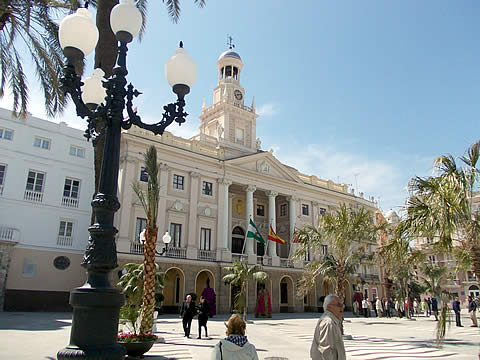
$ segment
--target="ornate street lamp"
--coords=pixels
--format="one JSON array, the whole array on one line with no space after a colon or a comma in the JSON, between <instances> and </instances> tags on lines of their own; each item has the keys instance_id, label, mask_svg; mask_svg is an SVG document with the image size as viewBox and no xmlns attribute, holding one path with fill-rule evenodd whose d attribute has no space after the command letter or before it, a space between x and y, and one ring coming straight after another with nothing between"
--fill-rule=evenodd
<instances>
[{"instance_id":1,"label":"ornate street lamp","mask_svg":"<svg viewBox=\"0 0 480 360\"><path fill-rule=\"evenodd\" d=\"M98 40L98 31L87 9L81 8L75 13L64 18L60 25L59 32L60 43L67 61L61 81L64 91L70 95L76 107L77 115L87 119L88 125L85 135L88 139L97 137L97 131L104 133L105 141L99 188L91 204L96 222L88 229L90 235L82 264L87 269L87 280L84 285L73 290L70 295L70 303L73 308L72 328L69 345L58 352L57 359L92 359L115 360L124 358L124 348L117 344L119 310L124 301L124 296L110 284L109 277L110 272L117 267L117 261L115 237L118 231L114 226L114 214L120 207L117 195L121 129L130 129L133 124L161 135L167 126L175 121L181 125L188 114L183 111L185 105L184 96L188 94L196 78L196 65L183 48L181 43L174 56L169 59L165 67L167 79L178 98L176 102L165 106L161 121L156 124L144 124L133 109L132 99L140 94L130 83L127 87L126 75L128 74L126 64L127 45L138 34L141 24L141 15L132 0L122 0L112 10L110 20L111 26L119 43L117 61L111 77L105 81L102 70L96 69L91 77L82 82L74 67L93 51ZM96 120L101 117L105 119L105 128L97 129ZM127 109L128 119L124 120L123 109Z\"/></svg>"},{"instance_id":2,"label":"ornate street lamp","mask_svg":"<svg viewBox=\"0 0 480 360\"><path fill-rule=\"evenodd\" d=\"M163 234L162 240L164 244L164 248L163 248L162 252L160 252L155 249L155 251L156 255L161 256L166 255L164 256L168 256L168 251L167 253L169 243L171 242L171 237L167 231L164 235ZM139 240L143 246L146 240L145 234L146 230L146 229L143 229L139 236Z\"/></svg>"}]
</instances>

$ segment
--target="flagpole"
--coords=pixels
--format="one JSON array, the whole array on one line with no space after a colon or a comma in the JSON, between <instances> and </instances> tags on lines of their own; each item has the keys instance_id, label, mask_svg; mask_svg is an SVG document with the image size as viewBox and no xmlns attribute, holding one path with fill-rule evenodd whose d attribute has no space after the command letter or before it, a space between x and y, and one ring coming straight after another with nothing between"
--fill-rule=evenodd
<instances>
[{"instance_id":1,"label":"flagpole","mask_svg":"<svg viewBox=\"0 0 480 360\"><path fill-rule=\"evenodd\" d=\"M245 235L244 242L242 250L242 255L243 255L245 250L247 239L248 241L248 232L249 222L247 225L247 230Z\"/></svg>"},{"instance_id":2,"label":"flagpole","mask_svg":"<svg viewBox=\"0 0 480 360\"><path fill-rule=\"evenodd\" d=\"M265 248L265 254L263 254L268 256L268 251L267 253L269 242L268 243L269 239L268 241L268 235L270 232L270 228L268 229L269 231L267 235L267 238Z\"/></svg>"}]
</instances>

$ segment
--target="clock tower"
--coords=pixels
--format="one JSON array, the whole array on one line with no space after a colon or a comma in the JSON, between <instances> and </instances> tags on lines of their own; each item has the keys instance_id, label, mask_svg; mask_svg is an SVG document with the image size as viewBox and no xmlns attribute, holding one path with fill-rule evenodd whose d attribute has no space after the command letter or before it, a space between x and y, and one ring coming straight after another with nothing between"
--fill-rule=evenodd
<instances>
[{"instance_id":1,"label":"clock tower","mask_svg":"<svg viewBox=\"0 0 480 360\"><path fill-rule=\"evenodd\" d=\"M258 151L259 143L256 139L256 119L258 116L255 112L255 104L253 98L251 106L245 106L245 91L240 82L240 77L243 65L240 55L231 48L224 52L218 57L217 66L219 75L217 87L213 90L213 104L208 107L204 104L202 108L200 131L200 138L209 142L216 141L220 147L224 148L225 152L228 157L235 157L241 155L250 154Z\"/></svg>"}]
</instances>

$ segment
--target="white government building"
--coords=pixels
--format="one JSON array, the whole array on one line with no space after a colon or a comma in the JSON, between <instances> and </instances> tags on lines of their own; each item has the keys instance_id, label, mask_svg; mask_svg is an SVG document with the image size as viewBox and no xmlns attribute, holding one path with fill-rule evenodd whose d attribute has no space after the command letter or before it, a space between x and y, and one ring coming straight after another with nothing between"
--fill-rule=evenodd
<instances>
[{"instance_id":1,"label":"white government building","mask_svg":"<svg viewBox=\"0 0 480 360\"><path fill-rule=\"evenodd\" d=\"M288 311L318 311L320 297L328 292L320 278L310 294L302 299L295 295L296 282L301 276L305 262L292 262L289 258L296 246L291 240L295 228L317 223L320 216L344 203L353 206L362 206L374 213L378 210L373 200L357 196L345 185L304 174L276 159L271 151L262 151L256 132L256 112L254 100L250 106L245 105L245 91L239 82L243 64L238 54L230 49L221 54L217 62L219 78L211 106L202 105L200 133L190 139L179 138L166 131L161 137L135 127L123 132L121 142L119 186L119 199L122 206L116 215L116 225L119 230L117 244L119 271L126 262L142 262L143 250L139 235L146 223L145 214L130 185L135 181L147 184L143 166L143 154L152 143L157 148L160 165L159 243L158 250L162 250L162 234L168 231L172 237L166 256L157 256L157 262L167 274L164 291L164 310L176 311L187 293L201 293L207 284L215 290L217 313L231 312L234 289L222 282L222 267L231 265L233 260L244 260L251 264L262 264L269 277L266 286L270 293L273 312ZM58 292L58 299L68 298L68 291L82 282L84 275L80 267L81 250L85 247L90 216L89 200L93 191L92 153L90 144L81 140L81 132L62 125L34 120L53 130L23 130L20 120L9 120L9 113L2 112L0 126L14 130L13 141L0 139L0 163L8 169L0 179L4 191L0 198L0 229L14 229L15 235L8 239L1 238L12 254L6 285L6 303L11 304L10 296L24 296L35 290L49 297L51 292ZM347 305L351 304L352 290L361 283L370 295L383 293L377 265L362 265L347 294ZM266 240L270 223L286 244L269 243L266 254L262 245L249 240L244 244L247 225L251 217ZM66 207L67 178L81 181L78 208ZM29 190L37 197L35 185L31 191L30 172L45 173L43 199L37 202L27 197ZM51 146L64 146L63 154L35 147L36 136L51 140ZM61 242L63 221L73 220L73 231L68 247ZM258 285L249 281L248 298L249 312L255 311ZM70 267L59 271L52 262L61 255L69 258ZM84 149L85 158L71 158L69 146ZM19 158L23 161L20 169L13 173ZM24 160L26 148L30 148L28 161ZM5 201L16 210L6 210ZM377 243L371 243L371 251L375 251ZM43 153L50 154L48 158L40 158ZM65 133L78 135L70 139ZM326 245L321 251L329 252ZM72 283L63 282L68 277ZM118 279L115 271L113 282Z\"/></svg>"}]
</instances>

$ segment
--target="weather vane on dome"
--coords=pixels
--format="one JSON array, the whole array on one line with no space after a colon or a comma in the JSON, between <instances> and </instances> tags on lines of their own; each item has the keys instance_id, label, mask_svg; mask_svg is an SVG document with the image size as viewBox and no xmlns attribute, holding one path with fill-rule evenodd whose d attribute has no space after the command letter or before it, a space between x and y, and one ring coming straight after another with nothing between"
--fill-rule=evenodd
<instances>
[{"instance_id":1,"label":"weather vane on dome","mask_svg":"<svg viewBox=\"0 0 480 360\"><path fill-rule=\"evenodd\" d=\"M233 39L228 33L227 35L227 47L228 45L230 50L231 49L235 48L235 45L233 43Z\"/></svg>"}]
</instances>

